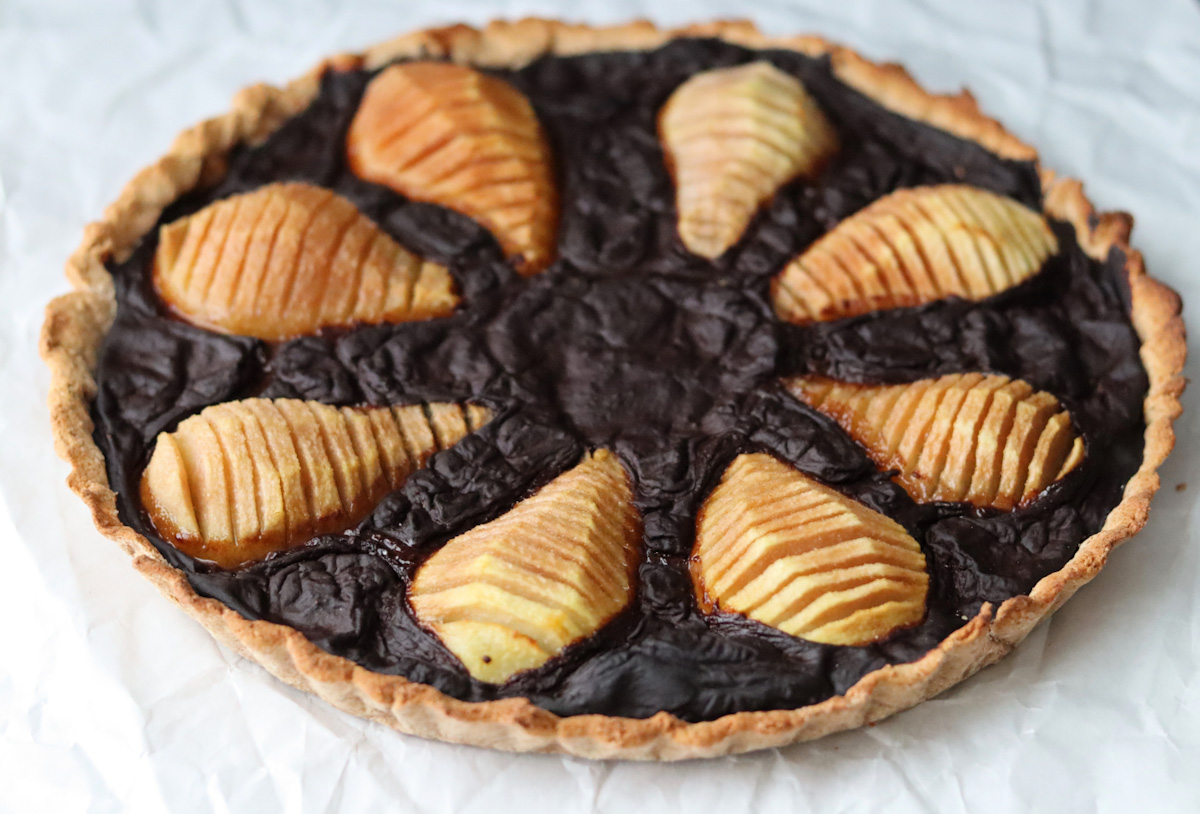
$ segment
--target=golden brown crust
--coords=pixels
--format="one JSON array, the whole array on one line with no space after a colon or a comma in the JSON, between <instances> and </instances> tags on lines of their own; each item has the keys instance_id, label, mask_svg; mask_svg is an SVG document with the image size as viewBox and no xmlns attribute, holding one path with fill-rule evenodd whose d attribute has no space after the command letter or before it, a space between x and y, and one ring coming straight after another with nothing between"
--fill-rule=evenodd
<instances>
[{"instance_id":1,"label":"golden brown crust","mask_svg":"<svg viewBox=\"0 0 1200 814\"><path fill-rule=\"evenodd\" d=\"M737 713L709 722L688 724L664 712L643 720L589 715L561 718L520 698L474 704L453 699L428 686L368 671L345 659L324 653L293 629L262 621L249 621L216 600L200 597L144 538L120 522L90 418L96 351L116 311L112 283L104 261L123 258L155 223L164 207L186 191L220 176L228 149L239 143L259 141L312 100L325 69L380 65L400 57L427 56L484 66L520 66L542 55L653 48L677 36L710 36L751 47L789 48L811 55L829 54L838 77L890 109L977 142L1005 158L1036 161L1036 152L979 111L971 95L939 96L926 93L898 66L876 64L816 37L770 38L746 22L716 22L665 32L644 21L612 28L593 28L540 20L526 20L474 29L462 25L408 34L355 56L334 57L282 90L259 84L236 95L232 112L185 131L162 159L136 175L100 221L89 226L66 271L76 290L49 303L40 346L52 376L49 404L58 453L73 467L67 483L88 505L98 528L132 555L135 568L234 651L256 661L287 683L315 693L337 707L415 735L516 751L564 752L593 758L680 759L735 753L807 740L876 721L931 697L1002 657L1100 570L1113 548L1144 526L1152 496L1159 486L1157 470L1174 445L1173 420L1179 415L1186 345L1178 295L1146 274L1140 254L1128 247L1132 219L1123 213L1095 213L1078 182L1043 172L1047 212L1074 225L1086 252L1101 259L1114 249L1124 254L1132 296L1132 321L1142 341L1141 355L1149 377L1144 460L1100 532L1085 540L1067 566L1039 581L1029 596L1011 598L996 609L987 604L970 622L916 662L887 667L868 674L842 696L795 710Z\"/></svg>"}]
</instances>

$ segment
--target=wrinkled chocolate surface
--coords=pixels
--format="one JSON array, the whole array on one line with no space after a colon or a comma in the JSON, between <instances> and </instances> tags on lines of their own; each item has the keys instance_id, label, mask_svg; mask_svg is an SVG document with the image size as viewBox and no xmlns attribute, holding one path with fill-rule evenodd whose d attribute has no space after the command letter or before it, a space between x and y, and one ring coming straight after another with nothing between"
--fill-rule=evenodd
<instances>
[{"instance_id":1,"label":"wrinkled chocolate surface","mask_svg":"<svg viewBox=\"0 0 1200 814\"><path fill-rule=\"evenodd\" d=\"M162 216L165 223L216 200L276 180L303 180L327 186L351 199L403 245L451 267L464 301L448 319L326 333L271 346L256 340L207 333L169 317L147 283L156 237L150 233L128 261L112 267L120 310L102 349L93 416L123 520L150 539L202 595L218 598L247 617L291 624L322 648L375 670L430 684L455 697L475 701L519 695L559 714L601 713L642 718L664 709L693 722L737 711L797 707L842 693L872 669L921 657L988 603L1022 594L1066 562L1084 538L1098 530L1141 458L1146 375L1139 361L1121 255L1096 263L1082 253L1069 226L1055 224L1063 248L1032 281L981 304L952 300L801 329L775 320L767 296L770 277L836 222L897 187L946 182L974 183L1040 208L1040 186L1033 166L999 159L975 145L890 113L832 78L827 63L788 52L754 53L729 44L678 40L658 51L542 59L519 71L497 71L529 96L553 141L564 201L558 263L531 281L517 277L489 234L464 217L360 181L344 167L342 137L370 75L359 72L329 74L315 103L257 148L236 150L220 185L186 196ZM471 399L495 410L494 422L441 455L384 501L360 527L230 573L190 559L157 537L138 502L137 482L157 434L211 404L253 396L304 398L340 405ZM631 474L647 534L632 606L592 639L501 687L479 683L410 615L403 592L415 566L451 537L498 515L578 460L585 447L614 448ZM698 507L736 453L765 450L897 519L922 543L932 577L927 617L872 647L840 647L809 643L731 614L705 617L697 608L687 569ZM812 371L856 381L895 382L962 371L1001 372L1056 394L1070 411L1089 449L1085 463L1027 507L1007 514L948 504L917 506L834 423L781 392L779 377ZM656 112L677 85L696 71L748 61L764 57L802 80L839 128L844 150L817 182L788 184L726 256L713 263L687 254L676 235L673 190L656 136Z\"/></svg>"}]
</instances>

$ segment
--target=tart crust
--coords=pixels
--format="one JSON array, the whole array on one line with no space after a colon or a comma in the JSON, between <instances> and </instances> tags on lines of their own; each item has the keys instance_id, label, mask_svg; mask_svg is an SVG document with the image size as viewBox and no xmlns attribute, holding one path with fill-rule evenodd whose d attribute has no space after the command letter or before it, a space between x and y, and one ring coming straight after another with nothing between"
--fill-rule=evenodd
<instances>
[{"instance_id":1,"label":"tart crust","mask_svg":"<svg viewBox=\"0 0 1200 814\"><path fill-rule=\"evenodd\" d=\"M169 565L148 540L121 522L88 411L97 390L93 376L98 349L117 311L113 283L104 263L124 260L169 204L191 189L220 179L233 146L259 143L315 98L324 71L377 66L401 57L427 57L486 67L516 68L544 55L569 55L592 51L653 49L676 37L713 37L752 48L782 48L831 59L835 76L889 109L977 143L1002 157L1036 162L1038 153L981 112L969 91L950 96L928 94L897 64L876 64L843 47L812 36L769 38L746 21L723 21L664 31L644 20L606 29L528 18L477 29L461 25L410 33L357 54L331 57L282 89L259 83L235 95L231 111L182 132L162 158L137 174L98 221L87 226L82 243L65 265L74 290L48 304L39 348L51 371L49 405L57 453L71 465L68 484L90 508L97 528L131 555L135 568L232 650L261 664L277 677L348 712L418 736L515 751L562 752L586 757L667 760L715 756L794 743L874 722L928 699L1001 658L1102 568L1112 550L1143 527L1159 480L1157 470L1174 446L1173 420L1180 414L1186 341L1178 294L1146 274L1142 258L1128 243L1133 221L1127 213L1096 213L1078 182L1041 169L1046 212L1075 226L1082 249L1100 260L1115 248L1124 254L1132 299L1132 323L1142 342L1140 354L1151 384L1143 406L1146 425L1143 461L1099 532L1086 539L1066 566L1040 580L1029 595L982 607L978 615L917 661L871 671L843 695L799 709L734 713L709 722L687 723L664 711L644 720L588 714L562 718L521 698L467 703L401 677L375 673L319 649L295 629L264 621L250 621L216 600L198 596L181 571Z\"/></svg>"}]
</instances>

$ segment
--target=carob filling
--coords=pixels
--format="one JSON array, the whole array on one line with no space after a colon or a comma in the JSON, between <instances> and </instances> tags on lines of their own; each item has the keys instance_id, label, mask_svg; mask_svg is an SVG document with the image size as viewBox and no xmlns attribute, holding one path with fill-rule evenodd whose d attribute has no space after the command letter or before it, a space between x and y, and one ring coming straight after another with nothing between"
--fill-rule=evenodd
<instances>
[{"instance_id":1,"label":"carob filling","mask_svg":"<svg viewBox=\"0 0 1200 814\"><path fill-rule=\"evenodd\" d=\"M921 657L988 603L1028 592L1040 578L1061 568L1116 504L1142 457L1142 402L1148 386L1131 323L1123 256L1089 260L1067 224L1054 224L1063 249L1035 279L982 303L951 300L800 329L775 319L768 298L769 281L790 259L843 218L898 187L950 182L974 183L1041 209L1040 183L1033 164L1002 160L977 145L895 115L833 78L828 62L785 51L756 52L716 41L680 40L653 52L543 58L518 71L495 71L530 97L554 144L563 202L558 261L540 276L524 281L505 262L494 239L469 219L359 180L344 167L343 136L371 73L329 73L315 102L259 147L235 149L219 185L187 195L163 214L163 224L223 197L278 180L304 180L329 187L352 200L403 245L451 267L464 300L448 319L326 333L278 344L212 334L170 318L148 284L157 230L151 232L125 263L111 265L120 307L101 352L93 417L123 521L150 539L201 595L217 598L247 617L291 625L324 649L382 673L398 674L471 702L521 695L562 716L592 712L641 718L665 710L693 722L738 711L799 707L842 693L872 669ZM304 398L340 405L471 399L496 411L492 424L432 460L356 529L232 572L190 559L156 536L139 503L137 482L158 434L210 404L255 396ZM599 634L501 687L479 683L409 614L404 591L415 567L449 538L499 515L597 446L616 450L633 480L646 536L633 604ZM734 615L702 616L687 572L697 510L735 454L766 451L900 521L922 544L932 579L925 621L870 647L812 644ZM783 393L778 378L810 371L855 381L896 382L966 370L1003 373L1055 394L1070 411L1087 444L1086 462L1023 509L1004 514L959 504L915 505L834 423ZM765 58L801 79L838 127L844 148L818 181L784 187L731 251L714 263L686 253L676 235L674 194L656 134L656 113L676 86L697 71Z\"/></svg>"}]
</instances>

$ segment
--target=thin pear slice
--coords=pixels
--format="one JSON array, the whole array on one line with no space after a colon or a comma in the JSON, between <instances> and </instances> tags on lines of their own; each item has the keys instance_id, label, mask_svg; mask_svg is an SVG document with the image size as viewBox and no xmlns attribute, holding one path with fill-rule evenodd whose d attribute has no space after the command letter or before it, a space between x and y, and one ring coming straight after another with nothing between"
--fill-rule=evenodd
<instances>
[{"instance_id":1,"label":"thin pear slice","mask_svg":"<svg viewBox=\"0 0 1200 814\"><path fill-rule=\"evenodd\" d=\"M595 633L629 603L632 593L641 527L628 476L614 454L600 449L498 518L454 538L421 565L410 589L409 601L417 618L434 632L477 680L501 684L517 673L539 667L569 645Z\"/></svg>"},{"instance_id":2,"label":"thin pear slice","mask_svg":"<svg viewBox=\"0 0 1200 814\"><path fill-rule=\"evenodd\" d=\"M789 379L784 384L794 396L837 421L868 453L880 468L900 470L895 479L917 502L966 501L978 506L1008 510L1033 501L1045 488L1071 471L1084 458L1084 443L1072 425L1070 416L1054 396L1003 375L957 374L900 385L851 384L814 376Z\"/></svg>"},{"instance_id":3,"label":"thin pear slice","mask_svg":"<svg viewBox=\"0 0 1200 814\"><path fill-rule=\"evenodd\" d=\"M152 280L162 300L191 323L217 331L275 341L315 333L320 328L419 320L449 315L459 303L452 278L444 266L425 261L400 246L348 200L326 189L301 182L271 184L222 200L160 228Z\"/></svg>"},{"instance_id":4,"label":"thin pear slice","mask_svg":"<svg viewBox=\"0 0 1200 814\"><path fill-rule=\"evenodd\" d=\"M897 190L844 220L795 259L774 279L772 290L776 313L784 319L797 324L834 320L880 310L916 305L955 296L976 301L995 295L1032 277L1057 250L1057 240L1044 216L1015 201L983 189L962 185L940 185Z\"/></svg>"},{"instance_id":5,"label":"thin pear slice","mask_svg":"<svg viewBox=\"0 0 1200 814\"><path fill-rule=\"evenodd\" d=\"M370 82L346 137L347 162L354 173L369 181L389 187L410 199L435 203L469 216L493 233L507 256L519 258L518 269L528 276L542 271L554 258L558 214L557 193L549 142L528 99L507 82L459 64L419 61L389 66Z\"/></svg>"},{"instance_id":6,"label":"thin pear slice","mask_svg":"<svg viewBox=\"0 0 1200 814\"><path fill-rule=\"evenodd\" d=\"M917 623L924 617L928 580L925 559L917 542L898 523L819 483L766 454L744 454L735 459L701 509L693 558L697 591L704 604L739 613L798 637L827 644L862 645L881 640L897 630Z\"/></svg>"},{"instance_id":7,"label":"thin pear slice","mask_svg":"<svg viewBox=\"0 0 1200 814\"><path fill-rule=\"evenodd\" d=\"M449 447L490 418L488 411L475 405L435 404L411 407L334 407L310 401L251 399L212 406L181 422L175 431L161 433L141 480L142 502L158 534L186 554L230 569L304 543L316 535L339 532L359 522L385 494L397 488L436 451ZM412 432L420 420L424 432Z\"/></svg>"},{"instance_id":8,"label":"thin pear slice","mask_svg":"<svg viewBox=\"0 0 1200 814\"><path fill-rule=\"evenodd\" d=\"M721 255L740 238L756 211L784 184L796 177L814 177L838 149L836 131L798 79L763 61L703 72L688 79L674 92L660 113L659 128L667 164L675 178L679 236L690 252L712 259Z\"/></svg>"}]
</instances>

